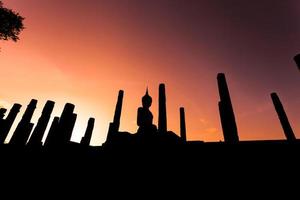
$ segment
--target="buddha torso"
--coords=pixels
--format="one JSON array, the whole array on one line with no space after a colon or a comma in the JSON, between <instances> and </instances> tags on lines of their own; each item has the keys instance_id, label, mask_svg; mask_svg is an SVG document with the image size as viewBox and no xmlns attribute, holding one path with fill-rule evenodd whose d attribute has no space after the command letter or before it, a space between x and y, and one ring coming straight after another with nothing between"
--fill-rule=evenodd
<instances>
[{"instance_id":1,"label":"buddha torso","mask_svg":"<svg viewBox=\"0 0 300 200\"><path fill-rule=\"evenodd\" d=\"M137 119L137 125L140 127L148 127L152 126L153 122L153 116L150 110L142 107L140 107L138 108Z\"/></svg>"}]
</instances>

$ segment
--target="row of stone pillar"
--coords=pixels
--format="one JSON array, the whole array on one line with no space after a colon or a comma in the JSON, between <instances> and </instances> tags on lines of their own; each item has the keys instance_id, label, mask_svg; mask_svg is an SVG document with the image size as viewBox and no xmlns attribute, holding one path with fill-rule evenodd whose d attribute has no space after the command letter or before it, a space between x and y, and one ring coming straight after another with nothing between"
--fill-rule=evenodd
<instances>
[{"instance_id":1,"label":"row of stone pillar","mask_svg":"<svg viewBox=\"0 0 300 200\"><path fill-rule=\"evenodd\" d=\"M219 110L222 128L224 137L224 141L227 143L235 143L239 142L239 139L237 127L233 110L232 102L231 101L228 87L224 73L219 73L217 77L218 82L218 86L220 98L219 104ZM280 122L284 132L286 139L291 142L296 141L296 137L289 122L288 118L286 114L283 106L277 94L275 93L271 93L271 98L276 111ZM300 53L294 57L294 60L300 71Z\"/></svg>"},{"instance_id":2,"label":"row of stone pillar","mask_svg":"<svg viewBox=\"0 0 300 200\"><path fill-rule=\"evenodd\" d=\"M30 122L35 109L36 108L37 100L33 99L29 104L11 139L9 143L16 145L23 145L42 146L42 139L51 116L55 103L52 101L47 101L41 115L35 128L32 133L33 126L34 124ZM234 113L228 87L224 73L219 73L217 77L220 99L218 104L222 128L225 142L228 143L235 143L239 142L238 132ZM77 118L77 114L73 113L75 107L73 104L67 103L60 117L55 117L52 123L47 137L45 143L46 146L59 146L68 144L71 138L74 126ZM0 144L3 144L21 107L21 104L14 104L6 118L7 119L3 119L7 110L1 107L0 111ZM288 141L294 141L296 138L280 100L276 93L272 93L271 97L286 137ZM161 133L167 132L166 92L165 92L165 84L159 84L159 101L158 124L158 132ZM110 124L107 138L111 137L111 134L119 131L120 121L124 91L120 90L118 96L113 122ZM89 118L88 125L85 134L81 141L81 144L88 146L90 142L95 120L94 118ZM185 115L184 108L180 108L180 134L182 139L186 142L186 134ZM295 62L300 70L300 53L294 57ZM30 139L29 137L31 132L32 132Z\"/></svg>"},{"instance_id":3,"label":"row of stone pillar","mask_svg":"<svg viewBox=\"0 0 300 200\"><path fill-rule=\"evenodd\" d=\"M21 146L28 145L37 147L41 147L43 145L42 141L54 107L55 102L51 101L47 101L44 107L41 115L34 129L33 128L34 124L30 122L37 104L37 100L32 99L28 105L10 140L9 144ZM60 146L67 145L70 141L75 123L76 122L77 114L73 113L75 107L73 104L67 103L64 108L62 113L60 117L54 117L51 126L44 144L46 146ZM4 119L6 109L2 108L0 110L0 144L3 144L20 110L21 106L20 104L14 104L6 118ZM88 146L90 143L94 126L95 118L90 118L88 122L87 128L85 134L80 143L85 146Z\"/></svg>"},{"instance_id":4,"label":"row of stone pillar","mask_svg":"<svg viewBox=\"0 0 300 200\"><path fill-rule=\"evenodd\" d=\"M220 100L218 104L221 123L223 132L224 140L227 143L239 143L239 138L238 131L232 104L228 87L224 73L218 73L217 78ZM285 112L282 104L277 94L272 92L271 96L275 109L277 113L286 137L287 141L295 141L296 139L295 135L288 120L287 116ZM167 132L167 122L166 99L165 84L159 84L159 97L158 128L158 132L161 133ZM114 133L119 131L120 120L121 114L124 91L120 90L119 93L115 111L114 119L112 123L110 123L107 139L108 142L110 138ZM180 135L183 141L187 141L186 136L186 131L185 114L184 109L182 106L180 109ZM294 60L300 71L300 53L294 57Z\"/></svg>"}]
</instances>

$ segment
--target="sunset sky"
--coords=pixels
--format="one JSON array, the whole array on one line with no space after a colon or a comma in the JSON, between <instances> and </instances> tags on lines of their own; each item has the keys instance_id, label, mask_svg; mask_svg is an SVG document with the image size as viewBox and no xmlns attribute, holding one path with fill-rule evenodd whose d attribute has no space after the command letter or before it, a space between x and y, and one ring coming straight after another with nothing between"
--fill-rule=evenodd
<instances>
[{"instance_id":1,"label":"sunset sky","mask_svg":"<svg viewBox=\"0 0 300 200\"><path fill-rule=\"evenodd\" d=\"M75 111L78 115L72 140L79 141L83 135L89 117L96 117L96 122L91 145L99 145L105 141L109 122L112 121L118 90L122 88L125 92L121 120L121 130L134 133L137 129L136 120L137 109L141 104L141 98L144 94L147 86L153 99L152 111L157 125L157 100L159 83L166 83L167 96L168 129L179 134L179 107L184 106L186 110L187 130L187 139L192 140L218 141L223 139L218 110L218 91L216 79L217 73L222 72L226 74L241 140L282 139L284 135L270 97L270 92L277 92L284 106L295 133L300 139L300 74L292 59L300 50L300 0L167 0L19 0L3 0L4 6L13 9L26 18L24 22L26 29L21 33L19 42L1 41L0 63L1 75L0 106L10 109L14 102L24 105L14 125L15 127L32 97L39 101L32 122L36 122L46 101L53 100L56 104L52 118L61 114L64 104L68 102L76 105Z\"/></svg>"}]
</instances>

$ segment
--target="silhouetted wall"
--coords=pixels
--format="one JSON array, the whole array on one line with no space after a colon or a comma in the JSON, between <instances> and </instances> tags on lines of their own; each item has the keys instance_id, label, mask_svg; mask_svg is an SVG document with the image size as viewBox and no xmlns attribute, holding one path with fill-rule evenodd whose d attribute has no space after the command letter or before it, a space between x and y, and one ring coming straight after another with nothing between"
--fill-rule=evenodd
<instances>
[{"instance_id":1,"label":"silhouetted wall","mask_svg":"<svg viewBox=\"0 0 300 200\"><path fill-rule=\"evenodd\" d=\"M165 132L167 132L167 121L166 104L166 99L165 86L164 84L160 84L159 87L159 108L158 125L158 131L162 133Z\"/></svg>"},{"instance_id":2,"label":"silhouetted wall","mask_svg":"<svg viewBox=\"0 0 300 200\"><path fill-rule=\"evenodd\" d=\"M220 97L219 108L220 115L223 132L225 142L230 143L234 143L239 142L238 132L232 105L228 88L225 76L225 74L221 73L220 72L217 76L219 92Z\"/></svg>"},{"instance_id":3,"label":"silhouetted wall","mask_svg":"<svg viewBox=\"0 0 300 200\"><path fill-rule=\"evenodd\" d=\"M16 128L16 129L10 141L10 144L19 145L25 145L29 137L33 127L33 123L30 122L35 109L37 104L37 100L36 99L32 99L23 115L21 120Z\"/></svg>"},{"instance_id":4,"label":"silhouetted wall","mask_svg":"<svg viewBox=\"0 0 300 200\"><path fill-rule=\"evenodd\" d=\"M281 125L284 131L284 133L288 141L295 141L296 139L295 135L292 129L287 116L284 109L282 104L277 94L275 93L271 93L271 97L276 111L278 115L279 119L281 123Z\"/></svg>"}]
</instances>

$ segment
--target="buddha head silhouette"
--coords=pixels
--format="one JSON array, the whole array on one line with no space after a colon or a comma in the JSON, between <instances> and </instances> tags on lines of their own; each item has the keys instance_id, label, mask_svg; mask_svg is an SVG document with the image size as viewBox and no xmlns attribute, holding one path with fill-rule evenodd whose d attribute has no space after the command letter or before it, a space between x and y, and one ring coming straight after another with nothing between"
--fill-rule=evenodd
<instances>
[{"instance_id":1,"label":"buddha head silhouette","mask_svg":"<svg viewBox=\"0 0 300 200\"><path fill-rule=\"evenodd\" d=\"M152 99L150 95L149 97L148 91L148 87L146 90L146 94L142 97L142 104L144 108L149 108L150 107L152 103Z\"/></svg>"}]
</instances>

